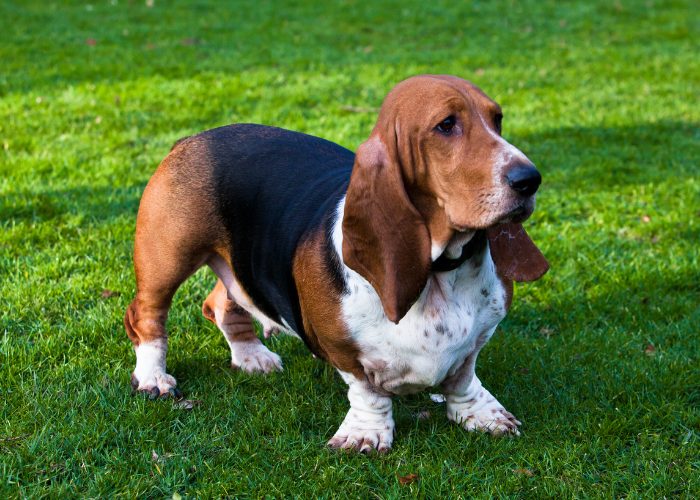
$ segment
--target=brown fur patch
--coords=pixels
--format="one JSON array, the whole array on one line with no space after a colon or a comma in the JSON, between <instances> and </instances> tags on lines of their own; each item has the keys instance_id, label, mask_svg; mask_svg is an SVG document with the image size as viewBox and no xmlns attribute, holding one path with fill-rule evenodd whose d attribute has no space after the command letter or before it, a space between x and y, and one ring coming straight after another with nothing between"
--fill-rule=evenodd
<instances>
[{"instance_id":1,"label":"brown fur patch","mask_svg":"<svg viewBox=\"0 0 700 500\"><path fill-rule=\"evenodd\" d=\"M173 149L160 165L150 180L142 196L137 218L134 251L134 262L137 290L136 296L127 309L124 320L125 330L135 346L158 339L167 339L165 324L173 295L179 286L205 262L224 233L215 208L215 200L210 196L211 170L203 145L194 137Z\"/></svg>"},{"instance_id":2,"label":"brown fur patch","mask_svg":"<svg viewBox=\"0 0 700 500\"><path fill-rule=\"evenodd\" d=\"M359 146L347 194L343 222L343 259L346 265L365 277L378 293L387 317L397 324L418 297L426 282L430 266L430 235L421 215L411 202L406 191L395 153L391 153L380 139L370 140Z\"/></svg>"},{"instance_id":3,"label":"brown fur patch","mask_svg":"<svg viewBox=\"0 0 700 500\"><path fill-rule=\"evenodd\" d=\"M334 366L342 371L351 373L359 379L365 379L364 371L358 359L360 353L358 347L352 339L342 319L340 294L328 292L333 290L333 280L327 266L328 259L324 259L324 252L329 251L324 240L326 236L323 231L319 231L299 246L295 255L293 269L307 341L314 350Z\"/></svg>"},{"instance_id":4,"label":"brown fur patch","mask_svg":"<svg viewBox=\"0 0 700 500\"><path fill-rule=\"evenodd\" d=\"M217 280L217 282L212 290L205 300L202 305L202 313L205 318L216 325L215 309L219 309L224 310L226 306L226 302L222 299L227 299L227 292L222 280Z\"/></svg>"},{"instance_id":5,"label":"brown fur patch","mask_svg":"<svg viewBox=\"0 0 700 500\"><path fill-rule=\"evenodd\" d=\"M509 311L512 303L514 287L513 281L504 276L496 267L497 275L505 289L505 310Z\"/></svg>"}]
</instances>

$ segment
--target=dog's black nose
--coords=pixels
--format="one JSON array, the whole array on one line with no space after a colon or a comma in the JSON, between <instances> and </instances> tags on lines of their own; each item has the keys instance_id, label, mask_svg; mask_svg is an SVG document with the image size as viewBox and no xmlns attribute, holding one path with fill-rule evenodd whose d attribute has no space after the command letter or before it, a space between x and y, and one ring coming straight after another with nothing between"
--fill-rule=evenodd
<instances>
[{"instance_id":1,"label":"dog's black nose","mask_svg":"<svg viewBox=\"0 0 700 500\"><path fill-rule=\"evenodd\" d=\"M528 197L535 194L541 182L541 176L538 170L531 163L520 163L510 168L505 177L508 184L511 188L523 196Z\"/></svg>"}]
</instances>

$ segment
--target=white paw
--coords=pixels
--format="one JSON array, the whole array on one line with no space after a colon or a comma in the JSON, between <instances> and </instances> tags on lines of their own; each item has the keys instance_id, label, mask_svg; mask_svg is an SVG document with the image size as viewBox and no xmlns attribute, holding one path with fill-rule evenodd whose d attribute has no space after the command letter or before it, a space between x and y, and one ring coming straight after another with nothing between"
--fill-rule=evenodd
<instances>
[{"instance_id":1,"label":"white paw","mask_svg":"<svg viewBox=\"0 0 700 500\"><path fill-rule=\"evenodd\" d=\"M391 448L393 440L394 423L391 411L378 414L363 412L351 409L335 435L327 443L329 447L339 449L350 449L369 454L375 450L381 453L385 453Z\"/></svg>"},{"instance_id":2,"label":"white paw","mask_svg":"<svg viewBox=\"0 0 700 500\"><path fill-rule=\"evenodd\" d=\"M272 352L260 342L255 343L251 342L243 342L235 343L232 343L232 367L240 369L248 373L270 373L274 371L283 371L282 359L275 353Z\"/></svg>"},{"instance_id":3,"label":"white paw","mask_svg":"<svg viewBox=\"0 0 700 500\"><path fill-rule=\"evenodd\" d=\"M451 408L448 405L448 418L457 423L468 431L476 431L487 432L493 435L509 434L520 435L518 427L521 423L496 400L492 399L492 401L478 402L471 407Z\"/></svg>"},{"instance_id":4,"label":"white paw","mask_svg":"<svg viewBox=\"0 0 700 500\"><path fill-rule=\"evenodd\" d=\"M176 388L177 383L175 378L164 372L153 372L147 375L139 377L135 371L131 378L131 385L134 390L149 393L154 398L161 396L166 396L170 395L174 397L179 397L179 392Z\"/></svg>"},{"instance_id":5,"label":"white paw","mask_svg":"<svg viewBox=\"0 0 700 500\"><path fill-rule=\"evenodd\" d=\"M165 360L167 345L161 338L157 340L149 343L143 343L135 348L137 363L131 377L131 382L132 388L136 391L146 392L150 394L152 398L170 395L178 398L179 392L176 388L176 379L165 372Z\"/></svg>"}]
</instances>

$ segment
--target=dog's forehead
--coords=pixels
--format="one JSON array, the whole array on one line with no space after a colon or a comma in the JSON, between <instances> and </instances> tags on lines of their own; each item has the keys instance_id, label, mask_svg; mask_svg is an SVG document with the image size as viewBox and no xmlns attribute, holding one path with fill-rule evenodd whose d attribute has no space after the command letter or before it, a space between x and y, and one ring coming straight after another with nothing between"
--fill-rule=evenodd
<instances>
[{"instance_id":1,"label":"dog's forehead","mask_svg":"<svg viewBox=\"0 0 700 500\"><path fill-rule=\"evenodd\" d=\"M408 79L401 82L390 91L382 107L392 109L399 113L416 111L427 108L434 109L442 107L454 107L463 106L467 108L476 108L481 111L487 111L491 113L500 113L500 106L477 86L470 82L457 77L446 75L419 75Z\"/></svg>"},{"instance_id":2,"label":"dog's forehead","mask_svg":"<svg viewBox=\"0 0 700 500\"><path fill-rule=\"evenodd\" d=\"M439 81L450 87L458 92L463 93L472 103L474 105L480 108L483 108L491 112L500 112L500 106L480 88L471 82L451 75L436 75L434 78Z\"/></svg>"}]
</instances>

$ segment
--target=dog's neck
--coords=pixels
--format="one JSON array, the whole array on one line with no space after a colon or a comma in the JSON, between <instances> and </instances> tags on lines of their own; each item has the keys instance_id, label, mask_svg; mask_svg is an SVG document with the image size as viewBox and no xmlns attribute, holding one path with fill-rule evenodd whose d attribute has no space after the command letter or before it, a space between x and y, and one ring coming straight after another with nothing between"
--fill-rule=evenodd
<instances>
[{"instance_id":1,"label":"dog's neck","mask_svg":"<svg viewBox=\"0 0 700 500\"><path fill-rule=\"evenodd\" d=\"M431 240L431 259L434 263L441 258L442 264L437 267L449 267L453 265L447 262L462 259L456 267L467 259L463 251L471 243L476 231L460 232L451 227L444 209L438 203L434 196L420 192L411 192L410 196L414 205L421 215L427 226Z\"/></svg>"},{"instance_id":2,"label":"dog's neck","mask_svg":"<svg viewBox=\"0 0 700 500\"><path fill-rule=\"evenodd\" d=\"M445 272L453 270L459 267L467 260L480 253L483 248L486 241L485 231L482 230L478 231L472 231L464 233L457 233L449 243L443 253L431 263L431 272Z\"/></svg>"},{"instance_id":3,"label":"dog's neck","mask_svg":"<svg viewBox=\"0 0 700 500\"><path fill-rule=\"evenodd\" d=\"M443 208L439 206L434 196L417 190L412 190L409 188L408 193L412 203L421 215L427 227L431 240L431 259L434 261L444 252L455 235L457 231L450 227L447 216Z\"/></svg>"}]
</instances>

